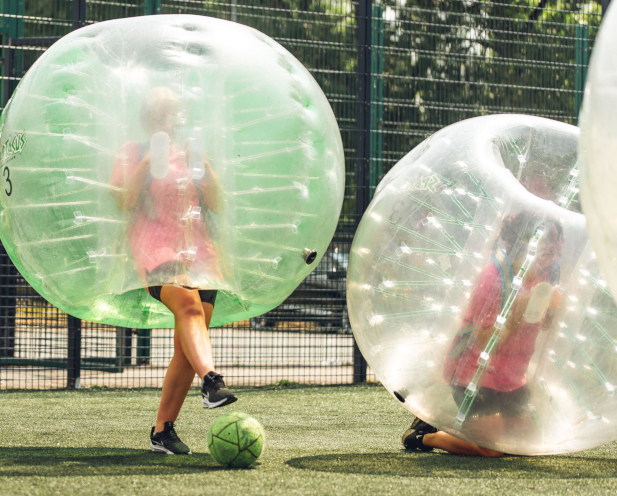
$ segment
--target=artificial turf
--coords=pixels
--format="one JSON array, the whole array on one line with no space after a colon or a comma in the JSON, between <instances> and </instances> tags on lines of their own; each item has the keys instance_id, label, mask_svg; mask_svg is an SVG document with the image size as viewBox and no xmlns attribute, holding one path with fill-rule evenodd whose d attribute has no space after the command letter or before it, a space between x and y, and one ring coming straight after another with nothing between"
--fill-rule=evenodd
<instances>
[{"instance_id":1,"label":"artificial turf","mask_svg":"<svg viewBox=\"0 0 617 496\"><path fill-rule=\"evenodd\" d=\"M192 391L177 423L179 435L194 450L191 456L168 456L148 451L150 431L161 392L155 390L101 390L41 392L0 392L0 494L114 494L242 495L257 494L355 494L501 494L614 494L617 490L617 445L611 444L578 454L546 457L505 457L501 459L483 459L459 457L440 452L425 454L406 453L400 447L400 436L412 417L379 386L238 389L240 401L228 409L246 412L258 419L266 429L266 449L256 466L241 471L219 468L207 452L206 433L213 420L226 410L203 410L196 390Z\"/></svg>"}]
</instances>

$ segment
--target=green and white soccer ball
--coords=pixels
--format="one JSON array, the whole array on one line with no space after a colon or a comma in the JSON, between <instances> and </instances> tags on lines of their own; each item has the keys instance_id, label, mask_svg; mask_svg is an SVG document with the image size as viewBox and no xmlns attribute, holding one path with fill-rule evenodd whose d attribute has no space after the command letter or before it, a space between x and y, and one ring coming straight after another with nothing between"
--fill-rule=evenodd
<instances>
[{"instance_id":1,"label":"green and white soccer ball","mask_svg":"<svg viewBox=\"0 0 617 496\"><path fill-rule=\"evenodd\" d=\"M242 468L247 467L256 461L262 453L265 440L264 429L258 421L246 414L239 412L231 412L218 417L212 425L208 432L207 438L209 451L214 460L224 466L234 468Z\"/></svg>"}]
</instances>

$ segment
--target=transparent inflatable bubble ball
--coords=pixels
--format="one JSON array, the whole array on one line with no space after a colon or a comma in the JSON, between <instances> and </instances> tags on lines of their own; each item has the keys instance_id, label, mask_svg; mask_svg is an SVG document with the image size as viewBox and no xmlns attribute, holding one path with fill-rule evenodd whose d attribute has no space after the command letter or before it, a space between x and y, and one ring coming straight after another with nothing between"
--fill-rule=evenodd
<instances>
[{"instance_id":1,"label":"transparent inflatable bubble ball","mask_svg":"<svg viewBox=\"0 0 617 496\"><path fill-rule=\"evenodd\" d=\"M506 115L474 118L446 127L413 149L383 178L358 228L351 250L347 283L347 299L351 324L361 351L383 385L412 413L439 429L476 444L508 453L526 455L571 452L593 447L617 439L617 366L617 310L599 269L578 200L577 148L579 133L574 126L530 116Z\"/></svg>"},{"instance_id":2,"label":"transparent inflatable bubble ball","mask_svg":"<svg viewBox=\"0 0 617 496\"><path fill-rule=\"evenodd\" d=\"M22 275L46 299L68 313L87 320L128 327L174 327L171 313L144 288L166 285L218 291L212 326L257 316L279 305L318 264L333 236L342 205L344 185L344 158L340 133L330 105L316 81L294 57L272 39L255 30L239 24L201 16L163 15L114 20L84 27L60 39L40 57L19 84L2 116L2 189L0 235L6 249Z\"/></svg>"},{"instance_id":3,"label":"transparent inflatable bubble ball","mask_svg":"<svg viewBox=\"0 0 617 496\"><path fill-rule=\"evenodd\" d=\"M589 234L598 257L598 263L605 274L607 283L614 295L617 291L617 166L614 159L617 148L617 116L614 111L617 100L617 58L614 48L617 42L617 9L612 8L603 19L601 28L595 42L585 88L585 94L579 122L581 130L581 138L579 151L581 172L581 194L583 206L587 217Z\"/></svg>"}]
</instances>

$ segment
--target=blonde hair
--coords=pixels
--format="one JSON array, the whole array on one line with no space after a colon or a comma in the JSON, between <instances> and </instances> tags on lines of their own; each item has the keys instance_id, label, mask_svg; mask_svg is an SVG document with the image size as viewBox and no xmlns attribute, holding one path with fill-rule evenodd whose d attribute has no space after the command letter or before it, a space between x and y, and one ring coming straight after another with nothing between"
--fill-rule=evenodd
<instances>
[{"instance_id":1,"label":"blonde hair","mask_svg":"<svg viewBox=\"0 0 617 496\"><path fill-rule=\"evenodd\" d=\"M150 127L151 123L156 116L161 114L166 111L173 110L179 111L181 104L180 100L174 91L165 87L156 87L149 91L145 97L141 108L140 117L140 121L143 129L148 133L150 132Z\"/></svg>"}]
</instances>

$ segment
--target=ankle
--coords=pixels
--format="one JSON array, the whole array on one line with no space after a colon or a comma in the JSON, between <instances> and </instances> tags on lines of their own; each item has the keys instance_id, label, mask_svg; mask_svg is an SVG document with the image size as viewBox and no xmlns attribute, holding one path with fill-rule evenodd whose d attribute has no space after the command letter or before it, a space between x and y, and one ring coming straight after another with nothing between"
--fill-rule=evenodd
<instances>
[{"instance_id":1,"label":"ankle","mask_svg":"<svg viewBox=\"0 0 617 496\"><path fill-rule=\"evenodd\" d=\"M434 447L432 443L431 442L435 436L437 434L435 433L426 433L428 434L424 434L422 438L422 444L425 446L430 447Z\"/></svg>"},{"instance_id":2,"label":"ankle","mask_svg":"<svg viewBox=\"0 0 617 496\"><path fill-rule=\"evenodd\" d=\"M164 431L165 429L165 424L171 421L158 421L158 419L155 425L154 434L158 434Z\"/></svg>"},{"instance_id":3,"label":"ankle","mask_svg":"<svg viewBox=\"0 0 617 496\"><path fill-rule=\"evenodd\" d=\"M213 368L209 368L209 367L205 369L204 368L203 375L199 374L199 376L202 382L207 375L211 373L216 373L216 372Z\"/></svg>"}]
</instances>

